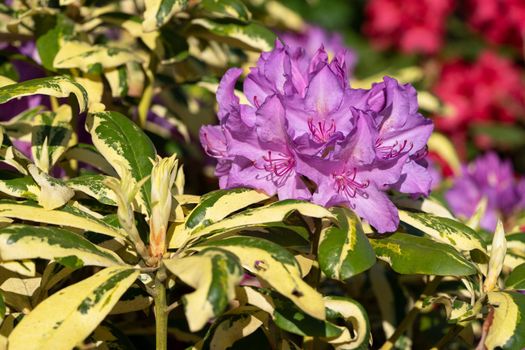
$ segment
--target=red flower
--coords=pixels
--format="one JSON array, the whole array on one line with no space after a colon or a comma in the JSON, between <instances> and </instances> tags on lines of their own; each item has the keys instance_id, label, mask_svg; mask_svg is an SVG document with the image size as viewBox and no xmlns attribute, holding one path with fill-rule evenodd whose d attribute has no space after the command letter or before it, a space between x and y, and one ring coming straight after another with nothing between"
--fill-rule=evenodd
<instances>
[{"instance_id":1,"label":"red flower","mask_svg":"<svg viewBox=\"0 0 525 350\"><path fill-rule=\"evenodd\" d=\"M457 144L465 140L466 131L471 124L476 123L490 122L511 123L517 118L525 116L525 85L518 67L509 60L490 52L484 52L475 63L470 63L460 60L453 61L443 64L440 79L434 87L434 91L439 98L452 107L451 115L436 118L435 121L437 129L448 133Z\"/></svg>"},{"instance_id":2,"label":"red flower","mask_svg":"<svg viewBox=\"0 0 525 350\"><path fill-rule=\"evenodd\" d=\"M366 8L367 20L364 29L365 33L370 36L377 47L382 49L396 47L407 53L419 53L432 54L439 50L442 44L445 18L452 9L452 0L370 0Z\"/></svg>"},{"instance_id":3,"label":"red flower","mask_svg":"<svg viewBox=\"0 0 525 350\"><path fill-rule=\"evenodd\" d=\"M467 4L468 21L474 30L479 32L490 42L497 44L509 44L521 48L524 42L525 30L525 1L521 0L469 0Z\"/></svg>"}]
</instances>

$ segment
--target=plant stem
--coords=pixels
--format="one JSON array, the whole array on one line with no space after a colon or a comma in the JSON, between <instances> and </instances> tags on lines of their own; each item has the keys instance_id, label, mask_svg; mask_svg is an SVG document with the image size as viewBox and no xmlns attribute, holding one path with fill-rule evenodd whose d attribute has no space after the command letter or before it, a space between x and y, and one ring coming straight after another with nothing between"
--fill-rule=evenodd
<instances>
[{"instance_id":1,"label":"plant stem","mask_svg":"<svg viewBox=\"0 0 525 350\"><path fill-rule=\"evenodd\" d=\"M393 348L397 340L406 330L413 322L423 306L424 299L435 291L442 279L442 276L436 276L431 282L427 284L424 290L418 299L415 303L413 307L401 322L389 339L381 346L380 350L389 350Z\"/></svg>"},{"instance_id":2,"label":"plant stem","mask_svg":"<svg viewBox=\"0 0 525 350\"><path fill-rule=\"evenodd\" d=\"M155 314L156 334L156 350L167 350L167 338L168 320L168 316L166 304L166 289L163 281L160 280L158 276L155 277L154 296L154 310Z\"/></svg>"},{"instance_id":3,"label":"plant stem","mask_svg":"<svg viewBox=\"0 0 525 350\"><path fill-rule=\"evenodd\" d=\"M436 345L431 348L431 350L436 350L440 349L446 345L452 340L464 329L464 325L457 324L449 329L449 331L440 339Z\"/></svg>"}]
</instances>

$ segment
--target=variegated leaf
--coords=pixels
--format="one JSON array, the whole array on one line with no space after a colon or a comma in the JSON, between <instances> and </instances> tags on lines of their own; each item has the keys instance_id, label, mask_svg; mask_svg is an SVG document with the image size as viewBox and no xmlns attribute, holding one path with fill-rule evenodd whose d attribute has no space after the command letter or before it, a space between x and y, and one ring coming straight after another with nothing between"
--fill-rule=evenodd
<instances>
[{"instance_id":1,"label":"variegated leaf","mask_svg":"<svg viewBox=\"0 0 525 350\"><path fill-rule=\"evenodd\" d=\"M202 18L195 19L190 23L204 28L208 31L208 35L204 33L201 35L210 37L218 41L223 41L229 44L247 49L259 51L269 51L273 48L276 37L275 34L265 27L256 23L243 24L223 23L216 22Z\"/></svg>"},{"instance_id":2,"label":"variegated leaf","mask_svg":"<svg viewBox=\"0 0 525 350\"><path fill-rule=\"evenodd\" d=\"M244 268L261 278L278 292L290 300L306 313L318 319L325 319L324 303L320 294L306 283L302 279L301 273L299 265L292 254L285 249L274 243L263 239L251 237L231 237L216 241L204 243L193 249L201 249L210 247L214 247L224 249L236 255L240 260Z\"/></svg>"},{"instance_id":3,"label":"variegated leaf","mask_svg":"<svg viewBox=\"0 0 525 350\"><path fill-rule=\"evenodd\" d=\"M138 311L146 309L152 304L153 298L146 293L143 289L136 285L132 285L123 295L120 299L118 303L114 306L110 313L111 314L120 314Z\"/></svg>"},{"instance_id":4,"label":"variegated leaf","mask_svg":"<svg viewBox=\"0 0 525 350\"><path fill-rule=\"evenodd\" d=\"M239 210L269 198L270 197L262 192L251 189L240 188L229 190L219 190L211 192L201 197L199 204L191 212L186 219L184 227L188 230L194 230L201 226L204 227L217 222L223 219L229 215Z\"/></svg>"},{"instance_id":5,"label":"variegated leaf","mask_svg":"<svg viewBox=\"0 0 525 350\"><path fill-rule=\"evenodd\" d=\"M19 97L40 94L52 96L60 98L68 97L71 93L76 96L81 112L86 111L88 104L88 96L86 90L79 84L67 76L54 76L52 77L39 78L5 86L0 88L0 104Z\"/></svg>"},{"instance_id":6,"label":"variegated leaf","mask_svg":"<svg viewBox=\"0 0 525 350\"><path fill-rule=\"evenodd\" d=\"M66 183L68 186L76 191L82 192L94 198L100 202L104 204L116 206L116 200L115 193L109 188L103 182L110 177L108 176L96 174L94 175L82 175L71 179L66 181Z\"/></svg>"},{"instance_id":7,"label":"variegated leaf","mask_svg":"<svg viewBox=\"0 0 525 350\"><path fill-rule=\"evenodd\" d=\"M499 349L508 350L506 349L517 350L525 349L525 295L515 292L488 292L488 301L494 308L494 316L486 337L484 344L488 350Z\"/></svg>"},{"instance_id":8,"label":"variegated leaf","mask_svg":"<svg viewBox=\"0 0 525 350\"><path fill-rule=\"evenodd\" d=\"M155 159L156 153L153 143L150 140L139 127L123 115L116 112L101 112L90 115L87 124L88 131L91 133L93 143L101 154L109 161L121 178L122 178L127 171L137 183L151 175L152 165L150 159ZM137 199L140 207L144 213L149 213L151 209L151 181L148 179L142 186Z\"/></svg>"},{"instance_id":9,"label":"variegated leaf","mask_svg":"<svg viewBox=\"0 0 525 350\"><path fill-rule=\"evenodd\" d=\"M251 19L251 13L241 0L203 0L199 5L200 8L208 13L214 17L221 18L232 18L244 21L247 21Z\"/></svg>"},{"instance_id":10,"label":"variegated leaf","mask_svg":"<svg viewBox=\"0 0 525 350\"><path fill-rule=\"evenodd\" d=\"M56 68L76 68L88 73L95 65L99 65L104 68L110 68L117 67L132 61L141 61L140 56L127 49L115 47L108 47L97 45L93 45L86 42L76 41L66 41L60 48L54 59L53 66Z\"/></svg>"},{"instance_id":11,"label":"variegated leaf","mask_svg":"<svg viewBox=\"0 0 525 350\"><path fill-rule=\"evenodd\" d=\"M348 209L335 207L330 210L335 216L339 226L330 225L322 230L318 250L318 258L321 269L328 277L341 280L347 279L368 269L376 263L376 257L374 251L365 235L358 217Z\"/></svg>"},{"instance_id":12,"label":"variegated leaf","mask_svg":"<svg viewBox=\"0 0 525 350\"><path fill-rule=\"evenodd\" d=\"M421 231L439 241L450 245L459 250L468 251L477 250L487 255L486 245L478 233L469 227L455 220L447 218L441 217L426 213L399 210L400 220L405 223Z\"/></svg>"},{"instance_id":13,"label":"variegated leaf","mask_svg":"<svg viewBox=\"0 0 525 350\"><path fill-rule=\"evenodd\" d=\"M170 20L174 14L185 9L188 4L188 0L149 0L145 2L146 8L144 15L143 27L145 32L149 32L153 31L162 26Z\"/></svg>"},{"instance_id":14,"label":"variegated leaf","mask_svg":"<svg viewBox=\"0 0 525 350\"><path fill-rule=\"evenodd\" d=\"M340 336L324 339L329 343L337 350L366 349L370 347L371 343L371 329L366 310L358 303L350 298L333 296L325 297L325 303L327 310L327 318L331 320L343 319L352 325L352 332L346 327L339 327L342 331Z\"/></svg>"},{"instance_id":15,"label":"variegated leaf","mask_svg":"<svg viewBox=\"0 0 525 350\"><path fill-rule=\"evenodd\" d=\"M28 164L28 170L35 181L40 187L40 191L37 197L39 205L40 205L47 210L52 210L60 207L67 203L74 195L74 191L66 185L62 180L56 179L41 171L34 164Z\"/></svg>"},{"instance_id":16,"label":"variegated leaf","mask_svg":"<svg viewBox=\"0 0 525 350\"><path fill-rule=\"evenodd\" d=\"M200 349L228 349L232 347L236 341L248 336L254 332L268 320L268 315L262 311L254 307L248 306L242 306L231 310L213 322L202 341L196 344L192 350Z\"/></svg>"},{"instance_id":17,"label":"variegated leaf","mask_svg":"<svg viewBox=\"0 0 525 350\"><path fill-rule=\"evenodd\" d=\"M465 276L477 273L476 266L460 254L457 250L446 244L437 242L429 238L414 236L402 233L397 233L387 237L378 239L371 239L370 242L375 251L378 258L385 261L391 265L394 271L403 274L423 274L445 276Z\"/></svg>"},{"instance_id":18,"label":"variegated leaf","mask_svg":"<svg viewBox=\"0 0 525 350\"><path fill-rule=\"evenodd\" d=\"M335 220L334 215L325 208L305 201L295 200L284 200L261 207L244 211L235 215L229 217L208 226L200 227L191 233L191 237L194 238L209 236L246 228L261 226L274 223L280 223L293 212L299 212L301 215L316 218L326 218Z\"/></svg>"},{"instance_id":19,"label":"variegated leaf","mask_svg":"<svg viewBox=\"0 0 525 350\"><path fill-rule=\"evenodd\" d=\"M36 200L40 192L40 189L33 179L29 176L14 177L10 174L2 174L4 179L0 179L0 192L4 193L10 196L21 198L31 199Z\"/></svg>"},{"instance_id":20,"label":"variegated leaf","mask_svg":"<svg viewBox=\"0 0 525 350\"><path fill-rule=\"evenodd\" d=\"M243 270L236 256L226 250L210 248L200 251L197 255L176 259L164 260L163 262L167 269L179 278L185 283L196 289L194 292L186 295L182 299L185 305L186 316L190 330L193 332L200 330L210 319L219 315L224 311L228 304L235 297L235 287L240 281L243 274Z\"/></svg>"},{"instance_id":21,"label":"variegated leaf","mask_svg":"<svg viewBox=\"0 0 525 350\"><path fill-rule=\"evenodd\" d=\"M26 277L35 277L36 269L34 261L28 260L21 260L19 261L5 261L0 263L0 267Z\"/></svg>"},{"instance_id":22,"label":"variegated leaf","mask_svg":"<svg viewBox=\"0 0 525 350\"><path fill-rule=\"evenodd\" d=\"M32 144L31 149L33 158L35 163L43 172L48 173L67 148L72 132L71 122L72 114L71 106L66 105L62 105L54 112L42 113L35 118L32 127Z\"/></svg>"},{"instance_id":23,"label":"variegated leaf","mask_svg":"<svg viewBox=\"0 0 525 350\"><path fill-rule=\"evenodd\" d=\"M46 210L38 205L34 202L28 201L19 202L8 200L0 200L0 217L13 218L30 221L55 225L61 225L98 233L114 237L123 237L123 233L118 229L95 217L79 209L72 206L66 205L59 209L51 210Z\"/></svg>"},{"instance_id":24,"label":"variegated leaf","mask_svg":"<svg viewBox=\"0 0 525 350\"><path fill-rule=\"evenodd\" d=\"M16 224L5 227L0 229L0 261L32 259L39 258L60 261L69 258L79 259L84 265L107 266L118 265L123 263L121 259L112 251L98 247L83 237L72 232L54 227L50 227L23 225Z\"/></svg>"},{"instance_id":25,"label":"variegated leaf","mask_svg":"<svg viewBox=\"0 0 525 350\"><path fill-rule=\"evenodd\" d=\"M10 350L63 350L70 350L87 337L98 325L112 309L119 299L135 280L140 272L129 267L115 266L106 268L89 278L68 287L54 294L42 302L16 326L8 338Z\"/></svg>"}]
</instances>

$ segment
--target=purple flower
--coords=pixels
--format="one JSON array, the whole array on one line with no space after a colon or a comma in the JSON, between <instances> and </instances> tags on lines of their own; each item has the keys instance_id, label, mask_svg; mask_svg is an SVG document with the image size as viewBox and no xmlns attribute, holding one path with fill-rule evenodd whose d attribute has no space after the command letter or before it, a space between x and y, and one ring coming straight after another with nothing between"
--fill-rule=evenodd
<instances>
[{"instance_id":1,"label":"purple flower","mask_svg":"<svg viewBox=\"0 0 525 350\"><path fill-rule=\"evenodd\" d=\"M282 33L279 36L286 45L294 49L301 48L305 50L307 57L313 57L317 52L322 45L330 58L340 54L344 56L342 61L346 62L347 73L351 74L357 62L357 56L354 50L351 49L345 45L342 35L338 33L330 33L320 27L312 25L308 25L301 33L288 32Z\"/></svg>"},{"instance_id":2,"label":"purple flower","mask_svg":"<svg viewBox=\"0 0 525 350\"><path fill-rule=\"evenodd\" d=\"M483 156L479 157L467 166L463 166L461 174L455 181L451 189L446 193L445 197L455 215L467 218L473 215L479 203L483 198L487 198L487 208L485 214L480 223L481 227L489 231L494 231L498 218L512 214L515 210L523 208L523 194L520 194L520 190L523 180L518 184L514 176L512 165L509 160L502 160L494 153L488 153Z\"/></svg>"},{"instance_id":3,"label":"purple flower","mask_svg":"<svg viewBox=\"0 0 525 350\"><path fill-rule=\"evenodd\" d=\"M415 195L428 194L431 182L424 157L428 138L432 130L432 123L416 112L418 108L415 91L410 85L401 85L389 77L369 90L351 89L346 78L344 57L340 55L330 60L322 47L310 58L301 50L290 48L277 42L274 51L263 53L244 81L244 92L250 104L240 104L234 93L234 87L243 70L230 69L222 79L217 92L219 126L203 126L200 133L201 142L206 153L219 161L216 170L221 188L248 187L259 189L271 195L277 194L280 199L294 198L308 200L321 205L344 205L353 209L380 232L395 231L399 222L397 210L390 200L387 191L394 190Z\"/></svg>"}]
</instances>

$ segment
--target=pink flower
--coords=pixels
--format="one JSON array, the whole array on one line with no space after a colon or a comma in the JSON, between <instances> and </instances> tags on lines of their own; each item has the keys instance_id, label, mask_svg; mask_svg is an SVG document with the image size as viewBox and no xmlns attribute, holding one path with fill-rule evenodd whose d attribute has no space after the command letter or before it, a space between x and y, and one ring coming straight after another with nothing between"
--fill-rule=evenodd
<instances>
[{"instance_id":1,"label":"pink flower","mask_svg":"<svg viewBox=\"0 0 525 350\"><path fill-rule=\"evenodd\" d=\"M442 44L445 18L452 9L452 0L370 0L366 8L367 20L364 27L365 33L370 36L374 44L380 49L397 48L406 53L415 53L432 54L438 51Z\"/></svg>"},{"instance_id":2,"label":"pink flower","mask_svg":"<svg viewBox=\"0 0 525 350\"><path fill-rule=\"evenodd\" d=\"M523 47L525 32L525 1L521 0L468 0L467 7L468 21L472 28L483 35L489 42L497 44L507 44L515 46L519 48Z\"/></svg>"}]
</instances>

